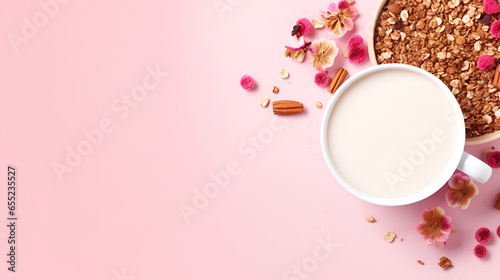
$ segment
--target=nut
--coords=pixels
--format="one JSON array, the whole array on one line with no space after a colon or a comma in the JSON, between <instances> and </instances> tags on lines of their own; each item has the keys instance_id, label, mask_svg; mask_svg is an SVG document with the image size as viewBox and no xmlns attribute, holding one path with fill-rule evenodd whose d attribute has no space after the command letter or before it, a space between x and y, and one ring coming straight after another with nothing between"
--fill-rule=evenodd
<instances>
[{"instance_id":1,"label":"nut","mask_svg":"<svg viewBox=\"0 0 500 280\"><path fill-rule=\"evenodd\" d=\"M273 113L276 115L288 115L302 113L304 110L303 104L300 102L288 100L282 100L278 101L274 101L272 105L273 107Z\"/></svg>"},{"instance_id":2,"label":"nut","mask_svg":"<svg viewBox=\"0 0 500 280\"><path fill-rule=\"evenodd\" d=\"M397 3L395 3L388 6L388 11L394 15L399 15L401 13L402 9L402 7Z\"/></svg>"},{"instance_id":3,"label":"nut","mask_svg":"<svg viewBox=\"0 0 500 280\"><path fill-rule=\"evenodd\" d=\"M284 79L289 77L289 73L286 69L281 69L280 72L281 79L282 78Z\"/></svg>"},{"instance_id":4,"label":"nut","mask_svg":"<svg viewBox=\"0 0 500 280\"><path fill-rule=\"evenodd\" d=\"M417 260L417 261L419 264L424 265L424 262L420 260Z\"/></svg>"},{"instance_id":5,"label":"nut","mask_svg":"<svg viewBox=\"0 0 500 280\"><path fill-rule=\"evenodd\" d=\"M446 269L452 267L453 267L453 265L451 261L452 260L450 260L446 257L442 257L441 256L440 261L438 264L441 268Z\"/></svg>"},{"instance_id":6,"label":"nut","mask_svg":"<svg viewBox=\"0 0 500 280\"><path fill-rule=\"evenodd\" d=\"M370 223L376 222L376 220L373 216L369 215L368 215L366 216L365 217L366 221L368 221Z\"/></svg>"},{"instance_id":7,"label":"nut","mask_svg":"<svg viewBox=\"0 0 500 280\"><path fill-rule=\"evenodd\" d=\"M321 109L323 106L321 102L317 102L316 105L317 108Z\"/></svg>"},{"instance_id":8,"label":"nut","mask_svg":"<svg viewBox=\"0 0 500 280\"><path fill-rule=\"evenodd\" d=\"M384 238L387 242L392 243L394 240L396 236L397 235L393 232L389 230L385 233Z\"/></svg>"},{"instance_id":9,"label":"nut","mask_svg":"<svg viewBox=\"0 0 500 280\"><path fill-rule=\"evenodd\" d=\"M269 98L265 96L266 97L262 97L259 102L260 106L265 107L267 107L270 101L270 99Z\"/></svg>"},{"instance_id":10,"label":"nut","mask_svg":"<svg viewBox=\"0 0 500 280\"><path fill-rule=\"evenodd\" d=\"M275 94L279 93L279 88L276 86L274 86L272 92Z\"/></svg>"}]
</instances>

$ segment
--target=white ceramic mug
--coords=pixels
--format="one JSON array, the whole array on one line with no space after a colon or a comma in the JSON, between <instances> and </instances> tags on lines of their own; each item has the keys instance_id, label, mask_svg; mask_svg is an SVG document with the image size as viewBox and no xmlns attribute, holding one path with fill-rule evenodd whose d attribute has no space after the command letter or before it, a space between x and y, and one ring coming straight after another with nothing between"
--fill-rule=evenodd
<instances>
[{"instance_id":1,"label":"white ceramic mug","mask_svg":"<svg viewBox=\"0 0 500 280\"><path fill-rule=\"evenodd\" d=\"M334 94L325 110L321 130L321 145L327 165L339 183L350 192L361 199L375 204L392 206L409 204L425 199L443 187L457 168L477 181L483 183L491 177L492 170L488 165L464 151L465 139L465 125L460 106L451 92L440 80L431 74L417 67L401 64L387 64L370 67L356 74L345 81Z\"/></svg>"}]
</instances>

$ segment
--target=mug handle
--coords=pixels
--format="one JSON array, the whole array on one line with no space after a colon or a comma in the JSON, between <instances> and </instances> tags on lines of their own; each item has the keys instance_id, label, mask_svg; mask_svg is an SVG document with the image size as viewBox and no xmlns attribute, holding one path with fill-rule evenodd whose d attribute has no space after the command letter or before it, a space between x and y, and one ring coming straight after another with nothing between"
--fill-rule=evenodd
<instances>
[{"instance_id":1,"label":"mug handle","mask_svg":"<svg viewBox=\"0 0 500 280\"><path fill-rule=\"evenodd\" d=\"M457 169L469 175L472 179L481 183L484 183L488 181L492 174L492 168L488 165L482 161L475 157L464 151L462 155L461 159L458 165Z\"/></svg>"}]
</instances>

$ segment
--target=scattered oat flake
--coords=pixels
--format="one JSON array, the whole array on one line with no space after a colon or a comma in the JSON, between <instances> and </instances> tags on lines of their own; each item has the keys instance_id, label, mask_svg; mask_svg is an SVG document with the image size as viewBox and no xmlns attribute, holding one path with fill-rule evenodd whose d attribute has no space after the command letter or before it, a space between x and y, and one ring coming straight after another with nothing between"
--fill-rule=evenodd
<instances>
[{"instance_id":1,"label":"scattered oat flake","mask_svg":"<svg viewBox=\"0 0 500 280\"><path fill-rule=\"evenodd\" d=\"M373 216L369 215L368 215L366 216L365 217L366 221L368 221L370 223L376 222L376 220Z\"/></svg>"},{"instance_id":2,"label":"scattered oat flake","mask_svg":"<svg viewBox=\"0 0 500 280\"><path fill-rule=\"evenodd\" d=\"M321 102L317 102L316 105L317 108L321 109L323 106Z\"/></svg>"},{"instance_id":3,"label":"scattered oat flake","mask_svg":"<svg viewBox=\"0 0 500 280\"><path fill-rule=\"evenodd\" d=\"M342 53L343 57L347 57L349 52L349 50L344 50Z\"/></svg>"},{"instance_id":4,"label":"scattered oat flake","mask_svg":"<svg viewBox=\"0 0 500 280\"><path fill-rule=\"evenodd\" d=\"M449 268L454 266L453 265L451 261L451 260L446 257L442 257L441 256L440 261L438 264L441 268L445 269Z\"/></svg>"},{"instance_id":5,"label":"scattered oat flake","mask_svg":"<svg viewBox=\"0 0 500 280\"><path fill-rule=\"evenodd\" d=\"M324 27L324 26L323 22L319 19L318 18L314 18L311 22L312 25L315 29L319 29Z\"/></svg>"},{"instance_id":6,"label":"scattered oat flake","mask_svg":"<svg viewBox=\"0 0 500 280\"><path fill-rule=\"evenodd\" d=\"M422 261L421 260L417 260L417 261L419 264L423 265L426 264Z\"/></svg>"},{"instance_id":7,"label":"scattered oat flake","mask_svg":"<svg viewBox=\"0 0 500 280\"><path fill-rule=\"evenodd\" d=\"M270 101L271 100L267 97L262 97L259 102L260 106L265 107L267 107Z\"/></svg>"},{"instance_id":8,"label":"scattered oat flake","mask_svg":"<svg viewBox=\"0 0 500 280\"><path fill-rule=\"evenodd\" d=\"M384 238L387 242L392 243L394 240L396 236L397 235L393 232L389 230L390 231L387 231L384 237Z\"/></svg>"},{"instance_id":9,"label":"scattered oat flake","mask_svg":"<svg viewBox=\"0 0 500 280\"><path fill-rule=\"evenodd\" d=\"M281 78L282 78L284 79L289 77L289 74L287 70L285 69L281 69L280 74Z\"/></svg>"}]
</instances>

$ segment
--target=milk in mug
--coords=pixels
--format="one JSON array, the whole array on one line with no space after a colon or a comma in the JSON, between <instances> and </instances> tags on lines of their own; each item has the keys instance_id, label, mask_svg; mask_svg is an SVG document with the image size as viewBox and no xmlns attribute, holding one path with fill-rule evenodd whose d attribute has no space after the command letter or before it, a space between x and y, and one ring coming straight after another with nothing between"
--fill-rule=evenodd
<instances>
[{"instance_id":1,"label":"milk in mug","mask_svg":"<svg viewBox=\"0 0 500 280\"><path fill-rule=\"evenodd\" d=\"M420 74L414 72L396 69L386 69L371 73L351 84L342 94L334 105L328 124L327 141L333 163L340 173L351 185L368 194L380 197L391 198L408 196L419 192L434 181L442 172L449 163L450 158L457 148L457 124L463 116L455 114L451 102L437 85Z\"/></svg>"}]
</instances>

